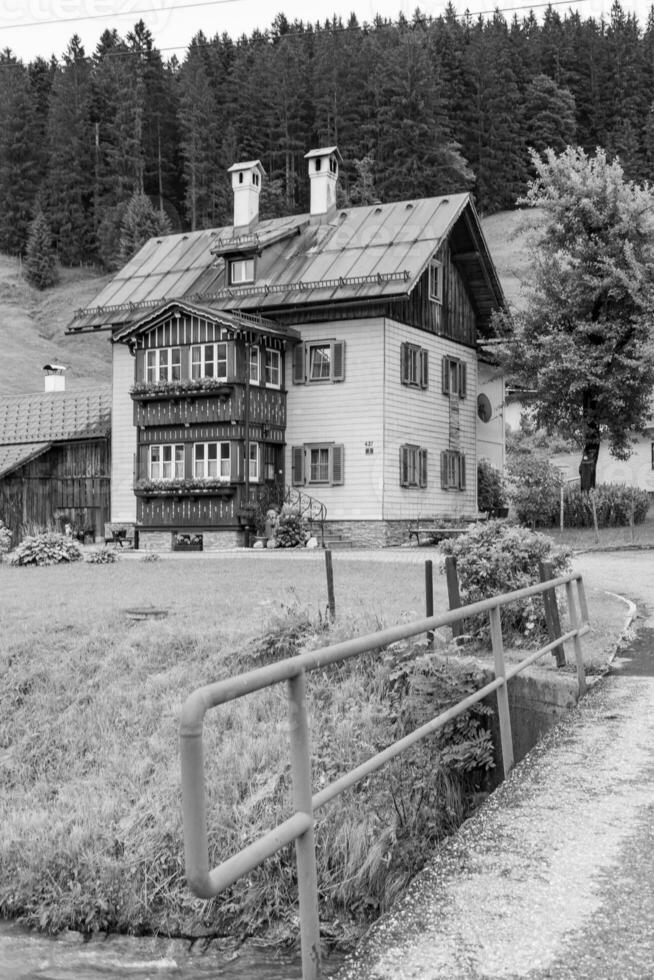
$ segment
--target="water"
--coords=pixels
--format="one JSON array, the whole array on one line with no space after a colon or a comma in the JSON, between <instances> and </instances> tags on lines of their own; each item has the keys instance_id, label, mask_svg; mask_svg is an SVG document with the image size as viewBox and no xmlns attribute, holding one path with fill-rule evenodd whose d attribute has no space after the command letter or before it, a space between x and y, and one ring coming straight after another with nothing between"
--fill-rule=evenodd
<instances>
[{"instance_id":1,"label":"water","mask_svg":"<svg viewBox=\"0 0 654 980\"><path fill-rule=\"evenodd\" d=\"M206 951L202 951L198 942L191 950L190 943L182 940L112 936L85 941L79 933L71 933L55 938L34 933L10 922L0 922L0 980L133 980L214 980L301 980L302 973L299 955L250 948L233 951L219 951L213 943ZM339 965L330 957L328 973Z\"/></svg>"}]
</instances>

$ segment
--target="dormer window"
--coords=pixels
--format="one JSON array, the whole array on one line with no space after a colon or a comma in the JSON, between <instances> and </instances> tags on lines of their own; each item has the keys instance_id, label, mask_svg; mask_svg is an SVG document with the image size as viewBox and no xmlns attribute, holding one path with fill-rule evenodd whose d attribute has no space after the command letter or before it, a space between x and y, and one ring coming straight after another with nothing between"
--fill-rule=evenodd
<instances>
[{"instance_id":1,"label":"dormer window","mask_svg":"<svg viewBox=\"0 0 654 980\"><path fill-rule=\"evenodd\" d=\"M254 282L254 258L241 258L230 260L228 265L229 271L229 281L230 285L240 285Z\"/></svg>"}]
</instances>

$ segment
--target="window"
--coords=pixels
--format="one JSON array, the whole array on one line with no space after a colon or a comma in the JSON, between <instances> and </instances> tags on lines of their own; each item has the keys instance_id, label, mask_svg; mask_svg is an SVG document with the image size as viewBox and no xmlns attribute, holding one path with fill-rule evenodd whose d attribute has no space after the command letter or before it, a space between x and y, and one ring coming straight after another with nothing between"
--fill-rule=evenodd
<instances>
[{"instance_id":1,"label":"window","mask_svg":"<svg viewBox=\"0 0 654 980\"><path fill-rule=\"evenodd\" d=\"M311 484L340 485L344 483L344 445L329 443L319 443L292 447L292 484L297 485Z\"/></svg>"},{"instance_id":2,"label":"window","mask_svg":"<svg viewBox=\"0 0 654 980\"><path fill-rule=\"evenodd\" d=\"M210 442L208 443L195 443L193 453L193 474L195 479L206 479L231 480L231 455L229 442Z\"/></svg>"},{"instance_id":3,"label":"window","mask_svg":"<svg viewBox=\"0 0 654 980\"><path fill-rule=\"evenodd\" d=\"M427 460L427 450L415 445L406 444L400 447L400 485L404 487L426 487L428 483Z\"/></svg>"},{"instance_id":4,"label":"window","mask_svg":"<svg viewBox=\"0 0 654 980\"><path fill-rule=\"evenodd\" d=\"M424 389L428 387L428 351L415 345L404 343L401 346L401 383L410 386L419 387Z\"/></svg>"},{"instance_id":5,"label":"window","mask_svg":"<svg viewBox=\"0 0 654 980\"><path fill-rule=\"evenodd\" d=\"M172 381L181 379L181 351L180 347L147 350L145 362L146 366L146 381L151 382Z\"/></svg>"},{"instance_id":6,"label":"window","mask_svg":"<svg viewBox=\"0 0 654 980\"><path fill-rule=\"evenodd\" d=\"M258 482L260 478L259 473L259 460L260 456L258 443L254 442L249 442L249 481Z\"/></svg>"},{"instance_id":7,"label":"window","mask_svg":"<svg viewBox=\"0 0 654 980\"><path fill-rule=\"evenodd\" d=\"M429 299L433 302L442 303L443 288L442 265L439 261L432 261L429 267Z\"/></svg>"},{"instance_id":8,"label":"window","mask_svg":"<svg viewBox=\"0 0 654 980\"><path fill-rule=\"evenodd\" d=\"M465 363L457 358L447 356L442 359L442 388L443 394L452 395L459 395L460 399L466 397L467 387L467 372Z\"/></svg>"},{"instance_id":9,"label":"window","mask_svg":"<svg viewBox=\"0 0 654 980\"><path fill-rule=\"evenodd\" d=\"M265 384L270 387L281 388L281 356L279 351L271 349L265 349Z\"/></svg>"},{"instance_id":10,"label":"window","mask_svg":"<svg viewBox=\"0 0 654 980\"><path fill-rule=\"evenodd\" d=\"M255 346L251 346L249 349L248 359L249 365L249 377L250 383L258 385L260 382L260 362L261 352L259 347Z\"/></svg>"},{"instance_id":11,"label":"window","mask_svg":"<svg viewBox=\"0 0 654 980\"><path fill-rule=\"evenodd\" d=\"M185 475L185 462L184 445L163 444L165 445L151 445L149 449L149 479L154 480L166 480L183 479Z\"/></svg>"},{"instance_id":12,"label":"window","mask_svg":"<svg viewBox=\"0 0 654 980\"><path fill-rule=\"evenodd\" d=\"M297 384L344 381L344 365L345 345L344 341L333 341L324 341L301 343L294 348L293 371L293 382Z\"/></svg>"},{"instance_id":13,"label":"window","mask_svg":"<svg viewBox=\"0 0 654 980\"><path fill-rule=\"evenodd\" d=\"M441 452L441 485L443 489L448 489L464 490L466 487L466 471L465 456L457 451L448 450Z\"/></svg>"},{"instance_id":14,"label":"window","mask_svg":"<svg viewBox=\"0 0 654 980\"><path fill-rule=\"evenodd\" d=\"M234 259L229 261L229 281L230 285L239 285L254 282L254 258L249 258L245 259Z\"/></svg>"},{"instance_id":15,"label":"window","mask_svg":"<svg viewBox=\"0 0 654 980\"><path fill-rule=\"evenodd\" d=\"M191 377L195 379L206 378L227 379L227 343L214 343L212 344L197 345L191 347Z\"/></svg>"}]
</instances>

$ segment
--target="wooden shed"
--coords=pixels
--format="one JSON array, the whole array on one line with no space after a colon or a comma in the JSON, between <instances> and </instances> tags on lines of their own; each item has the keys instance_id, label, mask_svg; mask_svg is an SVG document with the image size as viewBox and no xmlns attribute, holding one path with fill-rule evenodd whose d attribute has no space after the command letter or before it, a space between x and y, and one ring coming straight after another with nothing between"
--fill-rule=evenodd
<instances>
[{"instance_id":1,"label":"wooden shed","mask_svg":"<svg viewBox=\"0 0 654 980\"><path fill-rule=\"evenodd\" d=\"M110 493L111 386L96 386L71 391L57 390L25 395L0 397L0 517L13 532L13 546L37 527L52 526L63 531L69 523L74 533L91 538L102 536L105 522L109 520Z\"/></svg>"}]
</instances>

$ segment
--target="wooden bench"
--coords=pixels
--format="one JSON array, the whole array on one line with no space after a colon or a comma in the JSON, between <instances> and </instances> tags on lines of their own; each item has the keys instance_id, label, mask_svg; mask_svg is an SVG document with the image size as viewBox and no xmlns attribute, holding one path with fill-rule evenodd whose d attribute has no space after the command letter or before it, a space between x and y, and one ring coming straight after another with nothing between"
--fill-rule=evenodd
<instances>
[{"instance_id":1,"label":"wooden bench","mask_svg":"<svg viewBox=\"0 0 654 980\"><path fill-rule=\"evenodd\" d=\"M121 525L112 526L111 524L105 524L105 545L113 544L116 547L124 548L125 543L133 548L134 534L134 528Z\"/></svg>"},{"instance_id":2,"label":"wooden bench","mask_svg":"<svg viewBox=\"0 0 654 980\"><path fill-rule=\"evenodd\" d=\"M487 515L480 514L477 518L470 518L457 525L445 523L441 520L419 519L415 525L409 526L409 541L415 538L418 546L436 544L445 539L458 536L467 532L479 522L487 520Z\"/></svg>"}]
</instances>

